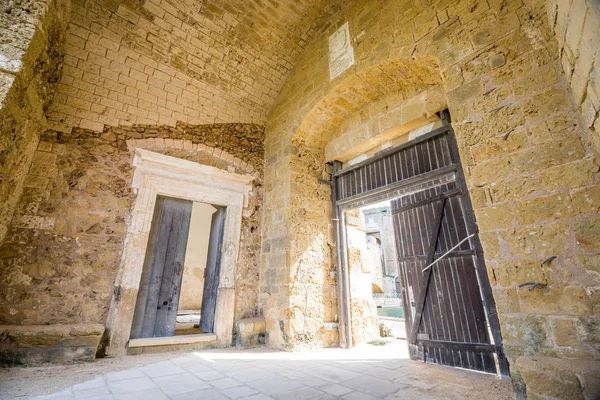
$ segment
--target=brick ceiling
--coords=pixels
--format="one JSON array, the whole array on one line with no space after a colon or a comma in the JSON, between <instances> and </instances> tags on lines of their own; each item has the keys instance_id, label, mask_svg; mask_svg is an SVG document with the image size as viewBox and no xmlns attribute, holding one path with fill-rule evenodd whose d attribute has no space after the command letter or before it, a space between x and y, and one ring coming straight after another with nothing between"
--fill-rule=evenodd
<instances>
[{"instance_id":1,"label":"brick ceiling","mask_svg":"<svg viewBox=\"0 0 600 400\"><path fill-rule=\"evenodd\" d=\"M65 70L50 115L51 126L57 130L68 131L75 126L99 130L105 125L158 124L173 124L177 121L192 123L248 122L263 123L282 85L311 38L341 6L342 1L310 0L156 0L126 1L104 0L74 0L71 23L69 29Z\"/></svg>"}]
</instances>

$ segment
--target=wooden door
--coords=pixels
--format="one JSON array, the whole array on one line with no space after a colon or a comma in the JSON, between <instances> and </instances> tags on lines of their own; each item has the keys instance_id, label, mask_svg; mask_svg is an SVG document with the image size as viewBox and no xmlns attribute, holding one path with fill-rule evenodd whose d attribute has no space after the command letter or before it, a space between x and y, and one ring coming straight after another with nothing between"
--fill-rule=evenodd
<instances>
[{"instance_id":1,"label":"wooden door","mask_svg":"<svg viewBox=\"0 0 600 400\"><path fill-rule=\"evenodd\" d=\"M139 338L162 337L174 335L182 278L193 202L187 200L158 196L156 202L137 299L132 328L131 338Z\"/></svg>"},{"instance_id":2,"label":"wooden door","mask_svg":"<svg viewBox=\"0 0 600 400\"><path fill-rule=\"evenodd\" d=\"M334 163L332 187L334 205L339 222L344 222L344 211L391 200L399 261L401 288L410 342L411 358L490 372L498 372L504 376L508 376L508 367L503 349L501 332L479 239L476 234L429 269L424 268L478 229L475 219L462 170L457 144L447 115L445 111L441 116L446 125L404 144L383 150L370 158L342 169L339 162ZM340 286L340 332L346 344L351 343L349 292L344 230L338 227L337 233Z\"/></svg>"},{"instance_id":3,"label":"wooden door","mask_svg":"<svg viewBox=\"0 0 600 400\"><path fill-rule=\"evenodd\" d=\"M214 321L216 309L219 282L221 258L222 245L226 213L226 207L220 207L212 216L211 228L205 273L205 277L201 311L200 328L205 332L214 332Z\"/></svg>"},{"instance_id":4,"label":"wooden door","mask_svg":"<svg viewBox=\"0 0 600 400\"><path fill-rule=\"evenodd\" d=\"M469 239L447 254L446 253L471 234L467 228L465 216L465 190L456 187L456 183L452 182L400 198L391 202L401 274L403 299L410 354L413 359L423 359L440 364L496 373L496 363L494 357L495 347L491 343L475 262L475 240Z\"/></svg>"}]
</instances>

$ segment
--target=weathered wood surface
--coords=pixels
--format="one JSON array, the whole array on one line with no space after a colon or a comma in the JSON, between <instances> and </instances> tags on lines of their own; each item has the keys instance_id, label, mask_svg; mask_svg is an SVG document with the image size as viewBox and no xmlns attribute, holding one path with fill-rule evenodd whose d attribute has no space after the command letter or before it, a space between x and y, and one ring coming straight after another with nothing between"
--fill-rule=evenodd
<instances>
[{"instance_id":1,"label":"weathered wood surface","mask_svg":"<svg viewBox=\"0 0 600 400\"><path fill-rule=\"evenodd\" d=\"M494 353L498 354L502 374L506 371L498 322L478 238L471 238L427 270L423 269L477 229L474 216L466 188L456 144L451 126L447 125L430 133L395 148L382 151L370 159L343 169L334 171L334 203L338 209L350 209L391 199L398 252L402 292L411 357L448 365L496 373ZM494 336L493 342L489 334L490 329Z\"/></svg>"},{"instance_id":2,"label":"weathered wood surface","mask_svg":"<svg viewBox=\"0 0 600 400\"><path fill-rule=\"evenodd\" d=\"M144 338L174 336L178 305L183 275L183 270L193 202L169 197L157 196L155 210L137 300L131 336L133 338Z\"/></svg>"},{"instance_id":3,"label":"weathered wood surface","mask_svg":"<svg viewBox=\"0 0 600 400\"><path fill-rule=\"evenodd\" d=\"M221 254L225 222L226 211L226 207L220 207L212 216L211 228L205 275L200 324L200 328L205 332L214 332L214 323L217 301L221 263Z\"/></svg>"}]
</instances>

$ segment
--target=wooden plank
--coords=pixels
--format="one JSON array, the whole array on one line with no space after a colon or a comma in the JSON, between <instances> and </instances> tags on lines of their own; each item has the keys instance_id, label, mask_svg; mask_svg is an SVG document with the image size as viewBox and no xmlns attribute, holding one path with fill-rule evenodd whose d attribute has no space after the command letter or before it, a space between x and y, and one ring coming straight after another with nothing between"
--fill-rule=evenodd
<instances>
[{"instance_id":1,"label":"wooden plank","mask_svg":"<svg viewBox=\"0 0 600 400\"><path fill-rule=\"evenodd\" d=\"M174 333L182 276L192 205L191 201L161 196L157 196L148 245L136 305L131 335L132 338L144 338L173 335Z\"/></svg>"},{"instance_id":2,"label":"wooden plank","mask_svg":"<svg viewBox=\"0 0 600 400\"><path fill-rule=\"evenodd\" d=\"M224 229L226 214L226 207L220 207L212 216L211 227L206 266L204 284L201 313L200 328L206 332L214 332L214 321L216 309L219 283L222 246Z\"/></svg>"},{"instance_id":3,"label":"wooden plank","mask_svg":"<svg viewBox=\"0 0 600 400\"><path fill-rule=\"evenodd\" d=\"M167 245L162 276L156 309L153 337L173 336L175 332L176 321L183 274L185 257L190 225L193 202L188 200L170 198L166 198L164 205L165 209L165 213L171 213L172 217L171 224L168 229ZM163 235L163 240L167 232Z\"/></svg>"},{"instance_id":4,"label":"wooden plank","mask_svg":"<svg viewBox=\"0 0 600 400\"><path fill-rule=\"evenodd\" d=\"M151 276L156 273L154 265L156 252L155 247L159 245L159 235L161 226L167 222L161 220L168 217L165 214L163 217L163 203L164 197L158 196L156 200L154 209L146 252L136 302L130 338L138 338L142 337L142 331L146 313L147 303L150 287ZM166 246L166 242L162 245Z\"/></svg>"},{"instance_id":5,"label":"wooden plank","mask_svg":"<svg viewBox=\"0 0 600 400\"><path fill-rule=\"evenodd\" d=\"M409 342L415 343L418 330L420 324L424 306L429 284L429 280L431 275L431 267L424 272L421 284L419 288L419 296L416 303L416 311ZM430 238L430 246L425 265L429 264L432 262L438 240L439 232L444 213L444 207L446 202L446 198L442 196L437 208L437 216L434 216L436 222L434 223Z\"/></svg>"},{"instance_id":6,"label":"wooden plank","mask_svg":"<svg viewBox=\"0 0 600 400\"><path fill-rule=\"evenodd\" d=\"M455 165L449 165L423 174L404 178L395 183L381 187L373 187L371 179L368 175L367 179L366 190L360 193L352 194L339 198L337 202L339 206L346 207L348 203L351 203L359 199L364 198L373 197L379 194L406 188L430 181L436 178L442 177L457 170ZM340 179L345 185L349 185L346 178Z\"/></svg>"},{"instance_id":7,"label":"wooden plank","mask_svg":"<svg viewBox=\"0 0 600 400\"><path fill-rule=\"evenodd\" d=\"M406 211L415 208L421 207L434 202L439 201L439 195L434 195L436 196L429 197L406 205L393 210L392 213L398 213ZM462 189L458 188L460 189L456 189L446 192L445 191L445 196L449 198L455 196L462 194Z\"/></svg>"}]
</instances>

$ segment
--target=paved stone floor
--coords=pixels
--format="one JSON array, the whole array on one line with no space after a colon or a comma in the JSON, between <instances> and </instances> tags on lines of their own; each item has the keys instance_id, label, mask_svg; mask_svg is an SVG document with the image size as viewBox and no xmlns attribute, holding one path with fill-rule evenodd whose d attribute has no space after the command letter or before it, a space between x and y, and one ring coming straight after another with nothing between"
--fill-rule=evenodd
<instances>
[{"instance_id":1,"label":"paved stone floor","mask_svg":"<svg viewBox=\"0 0 600 400\"><path fill-rule=\"evenodd\" d=\"M211 350L183 353L167 353L124 357L71 366L53 366L37 368L13 368L0 371L0 398L5 399L86 399L90 400L129 399L177 399L228 400L232 399L263 400L343 399L347 400L394 399L513 399L509 381L484 374L416 362L408 359L405 342L398 340L384 346L362 345L351 350L329 349L307 352L286 353L263 348L242 351L229 349Z\"/></svg>"}]
</instances>

